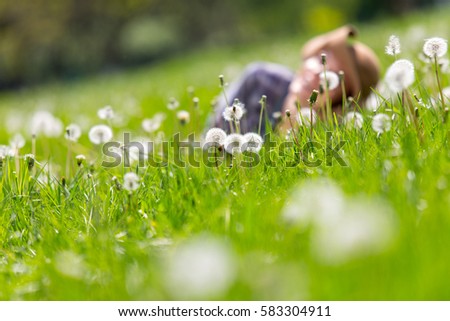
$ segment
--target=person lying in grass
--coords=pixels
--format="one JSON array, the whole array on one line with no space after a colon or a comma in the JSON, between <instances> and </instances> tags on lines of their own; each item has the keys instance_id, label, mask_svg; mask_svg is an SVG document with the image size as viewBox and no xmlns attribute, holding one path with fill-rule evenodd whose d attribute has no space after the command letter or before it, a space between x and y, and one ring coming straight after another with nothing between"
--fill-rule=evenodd
<instances>
[{"instance_id":1,"label":"person lying in grass","mask_svg":"<svg viewBox=\"0 0 450 321\"><path fill-rule=\"evenodd\" d=\"M281 117L286 114L300 122L314 122L316 115L324 120L334 121L334 116L342 114L349 102L349 97L360 103L366 99L379 80L380 68L378 58L369 47L361 43L349 41L356 36L357 30L352 26L345 26L311 39L303 47L301 53L302 65L296 74L283 65L263 62L254 63L248 66L239 80L230 84L223 97L217 103L213 122L213 126L221 128L229 132L233 130L227 118L233 118L233 112L239 113L243 108L243 114L239 121L239 128L241 133L260 131L263 135L266 130L264 120L260 126L261 109L263 105L273 128L277 127L283 131L290 129L289 117ZM318 92L317 101L308 101L314 89ZM227 115L226 107L236 107L228 110L231 115Z\"/></svg>"}]
</instances>

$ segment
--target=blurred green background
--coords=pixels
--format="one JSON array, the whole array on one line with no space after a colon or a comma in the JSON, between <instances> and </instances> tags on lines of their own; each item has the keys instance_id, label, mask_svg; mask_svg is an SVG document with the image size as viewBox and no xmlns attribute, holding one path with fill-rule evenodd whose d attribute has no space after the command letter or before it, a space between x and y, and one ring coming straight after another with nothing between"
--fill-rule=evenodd
<instances>
[{"instance_id":1,"label":"blurred green background","mask_svg":"<svg viewBox=\"0 0 450 321\"><path fill-rule=\"evenodd\" d=\"M169 0L0 0L0 89L16 88L56 79L76 79L85 75L98 72L109 72L148 63L152 63L174 55L181 55L195 48L210 46L234 44L257 40L261 41L283 35L295 33L313 34L331 29L344 23L365 21L382 16L397 15L416 9L441 3L449 0L325 0L321 1L311 0L191 0L187 1Z\"/></svg>"}]
</instances>

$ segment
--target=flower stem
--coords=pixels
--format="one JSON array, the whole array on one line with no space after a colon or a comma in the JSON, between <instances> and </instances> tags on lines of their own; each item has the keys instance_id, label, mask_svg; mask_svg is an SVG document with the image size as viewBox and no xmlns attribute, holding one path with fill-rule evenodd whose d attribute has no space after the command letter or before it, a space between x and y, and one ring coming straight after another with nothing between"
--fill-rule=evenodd
<instances>
[{"instance_id":1,"label":"flower stem","mask_svg":"<svg viewBox=\"0 0 450 321\"><path fill-rule=\"evenodd\" d=\"M437 57L435 54L434 58L435 72L437 83L441 101L442 108L441 113L444 113L445 109L445 99L443 94L442 87L440 82L439 71L439 67L437 59Z\"/></svg>"}]
</instances>

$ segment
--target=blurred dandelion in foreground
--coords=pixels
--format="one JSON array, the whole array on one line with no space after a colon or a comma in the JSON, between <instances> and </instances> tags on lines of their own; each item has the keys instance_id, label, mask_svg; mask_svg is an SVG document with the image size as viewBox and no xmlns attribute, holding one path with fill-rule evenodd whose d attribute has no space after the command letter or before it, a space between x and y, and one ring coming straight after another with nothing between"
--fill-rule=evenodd
<instances>
[{"instance_id":1,"label":"blurred dandelion in foreground","mask_svg":"<svg viewBox=\"0 0 450 321\"><path fill-rule=\"evenodd\" d=\"M388 69L385 76L385 80L389 88L394 92L400 92L408 88L414 82L415 78L414 69L414 65L408 60L404 59L400 59L393 63Z\"/></svg>"},{"instance_id":2,"label":"blurred dandelion in foreground","mask_svg":"<svg viewBox=\"0 0 450 321\"><path fill-rule=\"evenodd\" d=\"M96 125L91 128L89 132L89 138L92 143L97 145L108 142L109 141L113 138L113 133L110 127L106 125Z\"/></svg>"},{"instance_id":3,"label":"blurred dandelion in foreground","mask_svg":"<svg viewBox=\"0 0 450 321\"><path fill-rule=\"evenodd\" d=\"M447 40L438 37L434 37L426 40L423 47L423 51L425 55L431 58L436 58L442 57L446 54L448 49Z\"/></svg>"},{"instance_id":4,"label":"blurred dandelion in foreground","mask_svg":"<svg viewBox=\"0 0 450 321\"><path fill-rule=\"evenodd\" d=\"M56 118L54 115L47 111L38 111L33 114L29 126L30 130L30 134L35 135L40 135L41 133L47 137L56 137L60 136L63 130L63 124L60 119Z\"/></svg>"},{"instance_id":5,"label":"blurred dandelion in foreground","mask_svg":"<svg viewBox=\"0 0 450 321\"><path fill-rule=\"evenodd\" d=\"M312 125L315 125L317 121L317 113L309 108L300 108L300 111L297 116L297 120L299 125L302 126L310 127L312 122ZM312 117L311 119L311 115L312 113Z\"/></svg>"},{"instance_id":6,"label":"blurred dandelion in foreground","mask_svg":"<svg viewBox=\"0 0 450 321\"><path fill-rule=\"evenodd\" d=\"M392 209L385 203L371 199L346 197L339 187L332 181L323 179L315 181L309 181L294 190L288 200L282 212L283 219L288 223L304 229L311 229L311 253L320 263L328 265L339 265L358 258L381 253L388 248L394 238L396 231L396 224Z\"/></svg>"},{"instance_id":7,"label":"blurred dandelion in foreground","mask_svg":"<svg viewBox=\"0 0 450 321\"><path fill-rule=\"evenodd\" d=\"M224 294L230 287L234 281L236 274L236 267L234 254L228 245L220 239L205 235L198 236L177 247L168 262L168 266L166 270L167 287L172 296L178 299L183 299L187 300L212 298Z\"/></svg>"},{"instance_id":8,"label":"blurred dandelion in foreground","mask_svg":"<svg viewBox=\"0 0 450 321\"><path fill-rule=\"evenodd\" d=\"M79 255L73 252L69 251L62 251L56 255L55 260L54 258L55 263L55 267L58 272L63 275L69 277L76 279L82 279L86 275L87 269L86 265L83 258Z\"/></svg>"},{"instance_id":9,"label":"blurred dandelion in foreground","mask_svg":"<svg viewBox=\"0 0 450 321\"><path fill-rule=\"evenodd\" d=\"M81 136L81 127L76 124L71 124L66 127L66 129L65 138L71 141L75 142L79 141L78 140Z\"/></svg>"},{"instance_id":10,"label":"blurred dandelion in foreground","mask_svg":"<svg viewBox=\"0 0 450 321\"><path fill-rule=\"evenodd\" d=\"M129 172L125 174L123 180L124 180L123 184L123 188L128 191L131 192L132 192L138 189L140 185L139 178L139 176L135 173L133 172Z\"/></svg>"},{"instance_id":11,"label":"blurred dandelion in foreground","mask_svg":"<svg viewBox=\"0 0 450 321\"><path fill-rule=\"evenodd\" d=\"M242 147L245 141L243 136L239 134L229 134L224 141L224 144L226 152L233 155L242 153Z\"/></svg>"},{"instance_id":12,"label":"blurred dandelion in foreground","mask_svg":"<svg viewBox=\"0 0 450 321\"><path fill-rule=\"evenodd\" d=\"M263 140L261 136L255 133L248 133L244 135L243 136L244 142L242 148L243 146L243 151L247 151L253 153L258 153L261 149L263 144Z\"/></svg>"},{"instance_id":13,"label":"blurred dandelion in foreground","mask_svg":"<svg viewBox=\"0 0 450 321\"><path fill-rule=\"evenodd\" d=\"M396 224L392 209L388 205L381 201L362 198L360 199L348 199L345 205L345 210L333 224L323 224L317 227L317 230L313 233L311 243L311 249L317 260L324 264L331 265L337 265L342 264L351 260L381 253L388 249L394 238L396 233Z\"/></svg>"},{"instance_id":14,"label":"blurred dandelion in foreground","mask_svg":"<svg viewBox=\"0 0 450 321\"><path fill-rule=\"evenodd\" d=\"M305 229L313 224L333 223L343 210L345 201L344 196L339 187L332 181L325 179L309 181L300 188L295 189L284 208L282 212L283 219L288 223L298 226Z\"/></svg>"},{"instance_id":15,"label":"blurred dandelion in foreground","mask_svg":"<svg viewBox=\"0 0 450 321\"><path fill-rule=\"evenodd\" d=\"M339 84L340 83L338 74L332 71L327 70L326 73L326 78L324 72L319 73L320 83L324 88L328 88L329 90L333 90L337 88Z\"/></svg>"},{"instance_id":16,"label":"blurred dandelion in foreground","mask_svg":"<svg viewBox=\"0 0 450 321\"><path fill-rule=\"evenodd\" d=\"M372 126L373 130L379 134L381 134L385 132L387 132L391 129L392 123L390 117L386 114L381 113L376 115L375 115L372 120Z\"/></svg>"},{"instance_id":17,"label":"blurred dandelion in foreground","mask_svg":"<svg viewBox=\"0 0 450 321\"><path fill-rule=\"evenodd\" d=\"M114 118L114 111L111 106L108 105L98 110L97 113L98 117L103 120L110 120Z\"/></svg>"},{"instance_id":18,"label":"blurred dandelion in foreground","mask_svg":"<svg viewBox=\"0 0 450 321\"><path fill-rule=\"evenodd\" d=\"M354 111L350 111L344 116L343 121L344 125L348 128L354 128L361 129L363 126L364 121L363 116L359 113Z\"/></svg>"},{"instance_id":19,"label":"blurred dandelion in foreground","mask_svg":"<svg viewBox=\"0 0 450 321\"><path fill-rule=\"evenodd\" d=\"M394 35L389 36L389 40L387 45L385 48L385 52L388 56L389 55L396 57L400 52L401 54L401 48L400 41L398 37Z\"/></svg>"}]
</instances>

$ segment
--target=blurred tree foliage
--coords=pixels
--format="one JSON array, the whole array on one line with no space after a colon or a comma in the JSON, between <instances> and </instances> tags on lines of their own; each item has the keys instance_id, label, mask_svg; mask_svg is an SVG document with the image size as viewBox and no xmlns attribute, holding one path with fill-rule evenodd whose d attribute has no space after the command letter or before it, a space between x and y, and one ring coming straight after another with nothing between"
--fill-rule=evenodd
<instances>
[{"instance_id":1,"label":"blurred tree foliage","mask_svg":"<svg viewBox=\"0 0 450 321\"><path fill-rule=\"evenodd\" d=\"M188 50L201 44L234 43L279 35L291 32L319 32L331 29L343 23L357 19L369 19L386 11L397 13L425 3L430 4L430 0L342 0L338 1L328 0L245 0L191 0L187 1L177 0L0 0L0 88L15 87L57 77L70 78L93 72L148 62L172 54Z\"/></svg>"}]
</instances>

